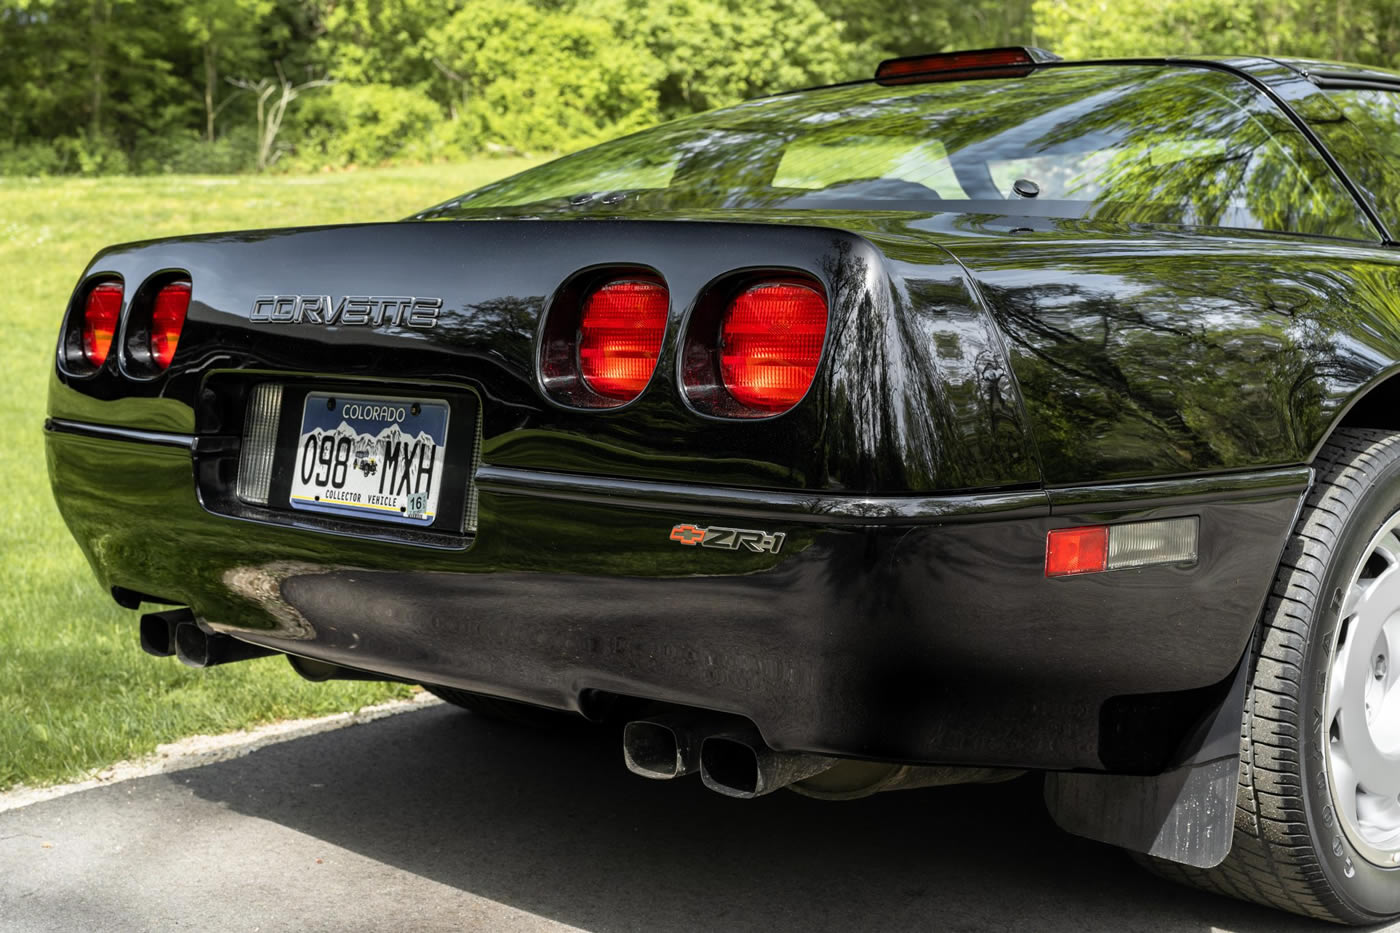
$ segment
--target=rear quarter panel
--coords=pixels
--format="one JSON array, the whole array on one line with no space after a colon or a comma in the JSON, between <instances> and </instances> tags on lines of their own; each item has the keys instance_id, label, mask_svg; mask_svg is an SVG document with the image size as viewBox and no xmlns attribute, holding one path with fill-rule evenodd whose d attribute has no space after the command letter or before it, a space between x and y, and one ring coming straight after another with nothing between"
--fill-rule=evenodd
<instances>
[{"instance_id":1,"label":"rear quarter panel","mask_svg":"<svg viewBox=\"0 0 1400 933\"><path fill-rule=\"evenodd\" d=\"M997 227L962 220L933 224L975 235L949 245L974 274L1003 335L1022 393L1048 485L1056 485L1214 472L1307 462L1349 405L1374 384L1394 373L1400 354L1400 257L1385 247L1324 240L1222 232L1174 233L1148 229L1118 231L1111 237L1055 223Z\"/></svg>"}]
</instances>

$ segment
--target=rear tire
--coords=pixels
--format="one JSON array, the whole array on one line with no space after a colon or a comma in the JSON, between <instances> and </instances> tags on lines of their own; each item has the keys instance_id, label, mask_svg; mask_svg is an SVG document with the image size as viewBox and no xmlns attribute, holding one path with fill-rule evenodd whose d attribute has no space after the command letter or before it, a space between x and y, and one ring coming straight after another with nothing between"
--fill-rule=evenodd
<instances>
[{"instance_id":1,"label":"rear tire","mask_svg":"<svg viewBox=\"0 0 1400 933\"><path fill-rule=\"evenodd\" d=\"M1375 430L1342 429L1325 445L1315 464L1316 476L1283 557L1249 656L1251 671L1242 724L1239 777L1233 846L1224 863L1207 871L1149 858L1149 867L1162 876L1203 889L1337 923L1372 924L1400 916L1400 694L1396 681L1400 663L1387 665L1390 643L1400 652L1400 620L1391 632L1383 620L1400 618L1400 436Z\"/></svg>"},{"instance_id":2,"label":"rear tire","mask_svg":"<svg viewBox=\"0 0 1400 933\"><path fill-rule=\"evenodd\" d=\"M585 720L576 714L451 688L435 686L424 684L424 689L448 703L488 720L537 729L561 729L577 725Z\"/></svg>"}]
</instances>

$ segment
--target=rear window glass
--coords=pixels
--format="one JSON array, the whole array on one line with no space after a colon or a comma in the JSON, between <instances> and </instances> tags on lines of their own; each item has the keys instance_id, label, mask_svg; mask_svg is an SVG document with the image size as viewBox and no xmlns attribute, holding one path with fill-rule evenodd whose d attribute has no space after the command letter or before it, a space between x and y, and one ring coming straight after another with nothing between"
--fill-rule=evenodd
<instances>
[{"instance_id":1,"label":"rear window glass","mask_svg":"<svg viewBox=\"0 0 1400 933\"><path fill-rule=\"evenodd\" d=\"M1214 69L1156 66L1077 66L1042 69L1028 77L894 86L863 84L763 99L679 121L575 154L478 190L429 212L422 217L530 212L617 213L745 208L958 211L1228 227L1375 239L1360 209L1286 115L1241 79Z\"/></svg>"},{"instance_id":2,"label":"rear window glass","mask_svg":"<svg viewBox=\"0 0 1400 933\"><path fill-rule=\"evenodd\" d=\"M928 141L911 136L862 136L835 140L797 140L784 147L771 182L772 187L811 190L822 190L860 178L873 177L904 181L934 190L962 191L943 145L936 140Z\"/></svg>"},{"instance_id":3,"label":"rear window glass","mask_svg":"<svg viewBox=\"0 0 1400 933\"><path fill-rule=\"evenodd\" d=\"M1362 186L1393 235L1400 230L1400 92L1369 88L1327 89L1327 95L1343 114L1345 123L1359 132L1343 132L1344 127L1333 124L1319 126L1326 144L1352 178Z\"/></svg>"}]
</instances>

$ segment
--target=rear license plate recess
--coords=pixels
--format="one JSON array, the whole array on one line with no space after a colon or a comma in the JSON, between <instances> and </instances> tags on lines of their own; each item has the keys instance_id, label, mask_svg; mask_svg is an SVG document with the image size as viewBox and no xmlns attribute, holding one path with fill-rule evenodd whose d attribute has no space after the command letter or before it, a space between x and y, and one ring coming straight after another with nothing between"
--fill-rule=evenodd
<instances>
[{"instance_id":1,"label":"rear license plate recess","mask_svg":"<svg viewBox=\"0 0 1400 933\"><path fill-rule=\"evenodd\" d=\"M292 467L289 504L293 509L418 526L431 526L436 518L446 465L450 406L445 399L310 392L305 397Z\"/></svg>"}]
</instances>

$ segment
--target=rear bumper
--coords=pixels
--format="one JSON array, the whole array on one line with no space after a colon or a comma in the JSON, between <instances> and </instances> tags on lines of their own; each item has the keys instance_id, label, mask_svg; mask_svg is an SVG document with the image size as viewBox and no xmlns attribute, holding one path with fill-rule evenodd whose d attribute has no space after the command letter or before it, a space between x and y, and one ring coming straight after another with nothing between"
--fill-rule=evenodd
<instances>
[{"instance_id":1,"label":"rear bumper","mask_svg":"<svg viewBox=\"0 0 1400 933\"><path fill-rule=\"evenodd\" d=\"M1256 620L1311 472L1302 467L1174 481L1076 489L936 497L803 496L666 483L640 483L480 467L479 532L466 550L435 549L241 520L209 512L199 502L192 463L193 437L50 422L46 433L49 470L59 508L102 583L186 605L212 626L291 653L398 677L575 709L594 691L703 707L748 716L774 748L880 760L1152 773L1183 757L1192 725L1219 703ZM1046 530L1080 522L1200 515L1199 563L1046 581L1042 573ZM735 526L786 535L779 554L683 547L668 538L677 523Z\"/></svg>"}]
</instances>

